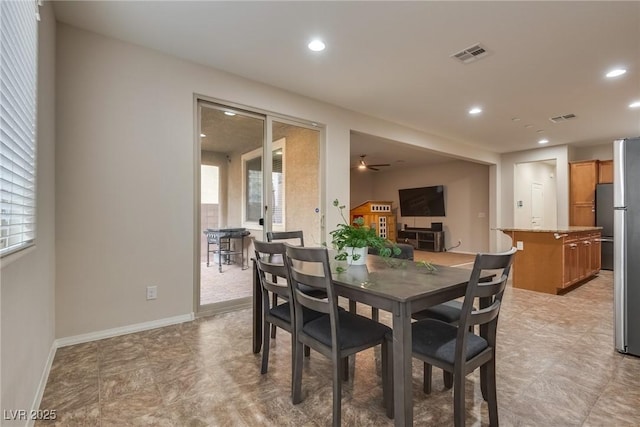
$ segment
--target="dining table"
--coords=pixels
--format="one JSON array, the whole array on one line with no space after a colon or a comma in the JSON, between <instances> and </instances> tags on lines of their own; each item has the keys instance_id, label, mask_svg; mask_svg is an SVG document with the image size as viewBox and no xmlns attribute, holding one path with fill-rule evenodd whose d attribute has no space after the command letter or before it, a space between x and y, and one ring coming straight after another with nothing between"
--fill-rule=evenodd
<instances>
[{"instance_id":1,"label":"dining table","mask_svg":"<svg viewBox=\"0 0 640 427\"><path fill-rule=\"evenodd\" d=\"M366 265L354 265L344 266L337 262L332 262L332 280L336 294L350 300L350 309L354 309L357 302L382 310L390 312L392 317L393 344L394 426L413 426L412 373L412 343L411 330L412 314L434 305L464 296L471 271L465 268L436 265L435 271L426 268L418 262L397 260L368 255ZM254 259L253 298L253 353L259 353L262 343L262 291L259 281L256 264ZM489 280L495 275L490 272L486 272L481 275L481 280Z\"/></svg>"}]
</instances>

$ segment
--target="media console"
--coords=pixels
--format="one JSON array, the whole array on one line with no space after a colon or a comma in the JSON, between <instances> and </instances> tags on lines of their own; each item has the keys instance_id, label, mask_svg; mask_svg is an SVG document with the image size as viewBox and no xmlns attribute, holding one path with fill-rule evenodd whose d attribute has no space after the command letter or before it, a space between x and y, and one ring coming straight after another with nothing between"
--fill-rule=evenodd
<instances>
[{"instance_id":1,"label":"media console","mask_svg":"<svg viewBox=\"0 0 640 427\"><path fill-rule=\"evenodd\" d=\"M445 250L444 243L444 231L436 231L426 228L410 228L408 227L397 232L397 243L406 243L412 245L417 250L425 250L435 252L441 252Z\"/></svg>"}]
</instances>

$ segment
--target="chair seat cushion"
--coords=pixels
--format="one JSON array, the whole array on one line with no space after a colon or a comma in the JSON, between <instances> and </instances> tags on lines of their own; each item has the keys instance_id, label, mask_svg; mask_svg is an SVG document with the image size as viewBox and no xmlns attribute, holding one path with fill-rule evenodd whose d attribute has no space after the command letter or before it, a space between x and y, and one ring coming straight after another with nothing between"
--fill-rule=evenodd
<instances>
[{"instance_id":1,"label":"chair seat cushion","mask_svg":"<svg viewBox=\"0 0 640 427\"><path fill-rule=\"evenodd\" d=\"M269 312L271 315L284 321L291 324L290 302L279 305L270 309ZM303 307L303 323L309 322L318 318L326 314L319 312Z\"/></svg>"},{"instance_id":2,"label":"chair seat cushion","mask_svg":"<svg viewBox=\"0 0 640 427\"><path fill-rule=\"evenodd\" d=\"M458 332L458 327L442 321L431 319L425 319L412 324L412 348L414 353L421 354L453 365L455 356L456 337ZM488 347L487 341L483 338L468 331L467 336L466 361L477 355Z\"/></svg>"},{"instance_id":3,"label":"chair seat cushion","mask_svg":"<svg viewBox=\"0 0 640 427\"><path fill-rule=\"evenodd\" d=\"M452 300L454 301L448 301L444 303L433 306L421 311L412 314L412 317L417 320L426 319L428 318L440 320L447 323L455 323L459 321L462 307L462 301Z\"/></svg>"},{"instance_id":4,"label":"chair seat cushion","mask_svg":"<svg viewBox=\"0 0 640 427\"><path fill-rule=\"evenodd\" d=\"M341 350L358 347L368 344L381 341L386 335L392 333L390 328L382 324L365 317L342 310L338 310L339 324L339 346ZM330 318L328 314L324 316L309 322L304 325L302 331L313 338L325 345L331 348L331 335Z\"/></svg>"}]
</instances>

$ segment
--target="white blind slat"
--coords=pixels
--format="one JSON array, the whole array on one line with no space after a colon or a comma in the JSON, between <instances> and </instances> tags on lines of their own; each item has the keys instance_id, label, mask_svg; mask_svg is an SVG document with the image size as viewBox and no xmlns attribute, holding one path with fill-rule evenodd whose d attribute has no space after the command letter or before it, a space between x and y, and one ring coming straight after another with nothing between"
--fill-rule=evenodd
<instances>
[{"instance_id":1,"label":"white blind slat","mask_svg":"<svg viewBox=\"0 0 640 427\"><path fill-rule=\"evenodd\" d=\"M36 216L36 140L35 136L37 103L37 3L32 0L19 1L0 1L0 147L2 151L0 157L0 255L4 256L33 244L35 240Z\"/></svg>"}]
</instances>

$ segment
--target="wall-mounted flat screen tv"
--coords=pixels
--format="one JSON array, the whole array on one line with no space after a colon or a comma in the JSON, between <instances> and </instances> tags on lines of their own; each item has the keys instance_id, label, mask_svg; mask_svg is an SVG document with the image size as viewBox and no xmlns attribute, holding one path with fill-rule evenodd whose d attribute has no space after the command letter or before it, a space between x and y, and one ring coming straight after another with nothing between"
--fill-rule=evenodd
<instances>
[{"instance_id":1,"label":"wall-mounted flat screen tv","mask_svg":"<svg viewBox=\"0 0 640 427\"><path fill-rule=\"evenodd\" d=\"M399 196L400 210L403 217L407 216L434 217L445 216L444 185L405 189L399 189Z\"/></svg>"}]
</instances>

